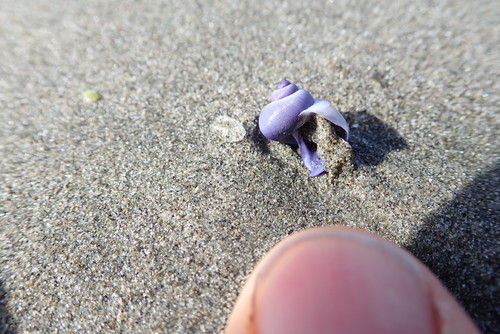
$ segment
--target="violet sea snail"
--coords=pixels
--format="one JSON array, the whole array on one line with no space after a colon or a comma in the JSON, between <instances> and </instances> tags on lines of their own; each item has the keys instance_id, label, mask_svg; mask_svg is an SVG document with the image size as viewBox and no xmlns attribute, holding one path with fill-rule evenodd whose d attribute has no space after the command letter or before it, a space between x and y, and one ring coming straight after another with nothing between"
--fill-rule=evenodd
<instances>
[{"instance_id":1,"label":"violet sea snail","mask_svg":"<svg viewBox=\"0 0 500 334\"><path fill-rule=\"evenodd\" d=\"M347 141L349 137L349 126L344 118L337 109L332 106L328 101L319 99L314 99L310 93L304 89L300 89L294 84L286 80L282 80L278 85L276 90L272 93L271 100L272 102L265 106L260 113L259 120L259 127L262 134L268 139L294 145L298 145L304 164L311 171L310 176L317 176L324 172L324 160L317 154L315 149L306 144L299 131L300 128L315 114L322 116L335 125L341 128L343 132L340 136Z\"/></svg>"}]
</instances>

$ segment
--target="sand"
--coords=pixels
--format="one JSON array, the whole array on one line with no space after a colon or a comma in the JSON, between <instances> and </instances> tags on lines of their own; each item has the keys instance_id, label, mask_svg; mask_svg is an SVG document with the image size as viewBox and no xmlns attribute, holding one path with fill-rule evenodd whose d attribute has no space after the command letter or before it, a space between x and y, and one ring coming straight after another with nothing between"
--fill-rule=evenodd
<instances>
[{"instance_id":1,"label":"sand","mask_svg":"<svg viewBox=\"0 0 500 334\"><path fill-rule=\"evenodd\" d=\"M362 1L146 1L68 1L2 0L0 10L0 332L98 332L221 333L236 297L255 264L272 246L290 234L315 226L344 225L372 231L408 249L441 278L485 333L498 330L499 270L499 101L500 7L497 1ZM285 78L309 90L313 96L331 101L345 116L352 129L350 145L313 132L333 171L311 179L295 148L263 139L257 127L258 115L277 83ZM86 99L82 94L90 89L100 94L100 100Z\"/></svg>"}]
</instances>

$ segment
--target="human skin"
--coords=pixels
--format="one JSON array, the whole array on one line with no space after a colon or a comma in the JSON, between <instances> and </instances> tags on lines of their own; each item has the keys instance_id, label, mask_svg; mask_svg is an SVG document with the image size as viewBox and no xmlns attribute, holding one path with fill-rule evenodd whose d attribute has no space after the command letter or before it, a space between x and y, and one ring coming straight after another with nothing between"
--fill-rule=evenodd
<instances>
[{"instance_id":1,"label":"human skin","mask_svg":"<svg viewBox=\"0 0 500 334\"><path fill-rule=\"evenodd\" d=\"M251 275L236 302L226 328L226 334L245 333L346 333L480 333L473 322L454 298L435 276L418 260L405 250L375 235L356 229L332 226L312 229L297 233L277 244L262 260Z\"/></svg>"}]
</instances>

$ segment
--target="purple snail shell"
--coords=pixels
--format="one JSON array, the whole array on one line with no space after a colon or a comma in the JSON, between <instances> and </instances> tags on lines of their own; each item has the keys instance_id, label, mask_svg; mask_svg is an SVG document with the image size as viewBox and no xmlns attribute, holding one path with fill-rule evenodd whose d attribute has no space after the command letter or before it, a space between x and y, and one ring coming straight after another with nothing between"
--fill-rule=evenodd
<instances>
[{"instance_id":1,"label":"purple snail shell","mask_svg":"<svg viewBox=\"0 0 500 334\"><path fill-rule=\"evenodd\" d=\"M310 176L317 176L324 172L324 160L317 154L315 149L309 147L304 141L298 130L315 114L322 116L343 130L342 138L347 141L349 137L349 126L344 118L337 109L332 106L328 101L319 99L314 99L311 94L307 91L286 80L282 80L278 85L276 90L272 93L271 100L272 102L265 106L260 113L259 120L259 128L263 135L268 139L288 144L298 145L305 166L311 171Z\"/></svg>"}]
</instances>

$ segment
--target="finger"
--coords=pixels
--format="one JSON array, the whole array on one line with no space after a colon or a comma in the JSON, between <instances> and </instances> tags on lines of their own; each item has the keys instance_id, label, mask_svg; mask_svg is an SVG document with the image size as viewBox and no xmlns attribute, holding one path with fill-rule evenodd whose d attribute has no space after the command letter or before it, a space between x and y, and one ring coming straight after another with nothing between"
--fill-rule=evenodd
<instances>
[{"instance_id":1,"label":"finger","mask_svg":"<svg viewBox=\"0 0 500 334\"><path fill-rule=\"evenodd\" d=\"M430 271L411 255L397 246L371 234L354 229L338 227L328 227L309 230L290 236L272 249L256 267L238 298L226 328L226 333L354 333L477 333L475 326L460 306Z\"/></svg>"}]
</instances>

